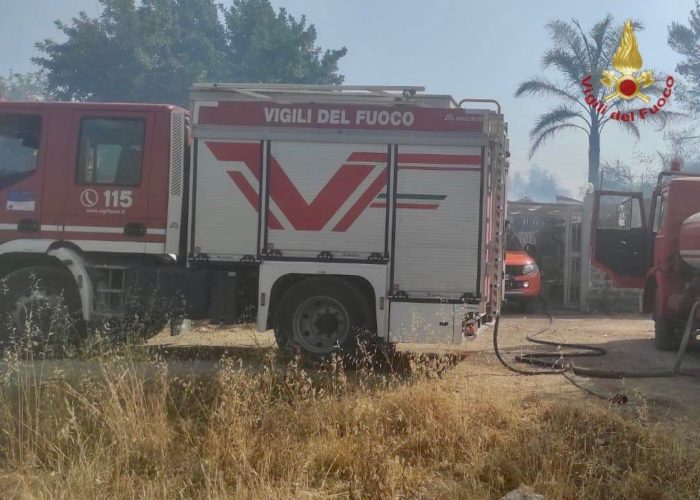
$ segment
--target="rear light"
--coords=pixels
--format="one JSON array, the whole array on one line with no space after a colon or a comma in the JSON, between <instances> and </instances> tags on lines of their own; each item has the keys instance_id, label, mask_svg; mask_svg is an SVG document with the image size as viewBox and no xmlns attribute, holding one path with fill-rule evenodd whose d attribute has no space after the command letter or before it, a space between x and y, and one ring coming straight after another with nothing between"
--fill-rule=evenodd
<instances>
[{"instance_id":1,"label":"rear light","mask_svg":"<svg viewBox=\"0 0 700 500\"><path fill-rule=\"evenodd\" d=\"M463 321L462 326L463 335L466 337L471 337L475 335L476 335L477 329L477 323L473 320L465 320L467 321Z\"/></svg>"}]
</instances>

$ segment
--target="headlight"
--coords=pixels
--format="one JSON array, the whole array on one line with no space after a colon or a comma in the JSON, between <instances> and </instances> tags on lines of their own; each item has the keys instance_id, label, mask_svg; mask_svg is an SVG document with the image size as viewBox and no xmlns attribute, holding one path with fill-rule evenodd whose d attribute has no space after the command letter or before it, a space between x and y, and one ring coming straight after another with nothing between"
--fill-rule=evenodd
<instances>
[{"instance_id":1,"label":"headlight","mask_svg":"<svg viewBox=\"0 0 700 500\"><path fill-rule=\"evenodd\" d=\"M528 275L536 274L538 270L538 269L537 265L533 262L523 266L523 274Z\"/></svg>"}]
</instances>

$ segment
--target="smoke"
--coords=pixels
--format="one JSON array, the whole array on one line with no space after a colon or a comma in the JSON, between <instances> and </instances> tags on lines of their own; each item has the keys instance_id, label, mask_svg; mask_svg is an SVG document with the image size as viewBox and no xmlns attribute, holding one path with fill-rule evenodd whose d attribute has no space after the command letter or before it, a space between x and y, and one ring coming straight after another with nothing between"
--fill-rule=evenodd
<instances>
[{"instance_id":1,"label":"smoke","mask_svg":"<svg viewBox=\"0 0 700 500\"><path fill-rule=\"evenodd\" d=\"M556 195L570 196L570 192L561 186L559 179L555 174L542 167L537 166L533 166L524 173L518 172L509 174L508 195L508 199L512 201L528 198L534 201L541 202L556 202Z\"/></svg>"}]
</instances>

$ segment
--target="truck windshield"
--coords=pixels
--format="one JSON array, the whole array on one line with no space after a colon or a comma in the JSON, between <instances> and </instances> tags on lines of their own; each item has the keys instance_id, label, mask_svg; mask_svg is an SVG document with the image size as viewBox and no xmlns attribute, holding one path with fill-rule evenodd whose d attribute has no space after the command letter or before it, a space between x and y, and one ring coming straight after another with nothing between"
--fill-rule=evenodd
<instances>
[{"instance_id":1,"label":"truck windshield","mask_svg":"<svg viewBox=\"0 0 700 500\"><path fill-rule=\"evenodd\" d=\"M523 247L519 239L515 233L512 229L508 228L505 233L506 237L506 251L522 251Z\"/></svg>"},{"instance_id":2,"label":"truck windshield","mask_svg":"<svg viewBox=\"0 0 700 500\"><path fill-rule=\"evenodd\" d=\"M623 230L638 229L643 227L641 199L633 196L619 195L605 195L600 201L597 225L598 229L613 230Z\"/></svg>"},{"instance_id":3,"label":"truck windshield","mask_svg":"<svg viewBox=\"0 0 700 500\"><path fill-rule=\"evenodd\" d=\"M36 170L38 163L38 158L41 129L41 117L36 115L0 114L0 185L4 185L28 176Z\"/></svg>"}]
</instances>

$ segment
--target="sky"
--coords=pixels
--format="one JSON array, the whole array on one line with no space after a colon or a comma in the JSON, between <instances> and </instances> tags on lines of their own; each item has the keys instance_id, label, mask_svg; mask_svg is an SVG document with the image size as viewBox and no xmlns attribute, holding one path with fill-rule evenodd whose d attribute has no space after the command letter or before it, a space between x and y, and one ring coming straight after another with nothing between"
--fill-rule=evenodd
<instances>
[{"instance_id":1,"label":"sky","mask_svg":"<svg viewBox=\"0 0 700 500\"><path fill-rule=\"evenodd\" d=\"M619 2L595 0L580 2L563 2L559 0L533 0L526 2L515 0L432 0L428 2L415 0L271 0L275 7L284 7L294 16L305 15L317 28L319 45L324 48L348 47L348 54L340 61L340 69L346 78L345 83L355 85L424 85L427 92L450 94L458 99L467 97L492 98L500 102L509 127L511 171L525 173L531 165L539 165L555 173L570 194L576 195L585 184L587 168L587 137L581 130L560 135L529 160L529 131L538 116L556 102L551 99L513 97L518 84L528 78L542 75L541 56L551 44L544 25L552 19L578 19L584 28L589 28L609 12L620 22L630 18L641 21L645 28L637 37L645 68L672 75L679 58L667 45L668 26L674 21L685 23L696 0L682 0ZM99 15L100 9L98 0L0 0L0 73L33 71L30 57L37 55L34 43L40 39L61 37L52 22L57 19L67 21L81 9L91 16ZM601 160L606 161L622 160L638 173L646 168L638 156L664 149L663 132L650 127L642 128L640 141L617 129L608 127L601 140ZM555 79L556 73L544 74Z\"/></svg>"}]
</instances>

